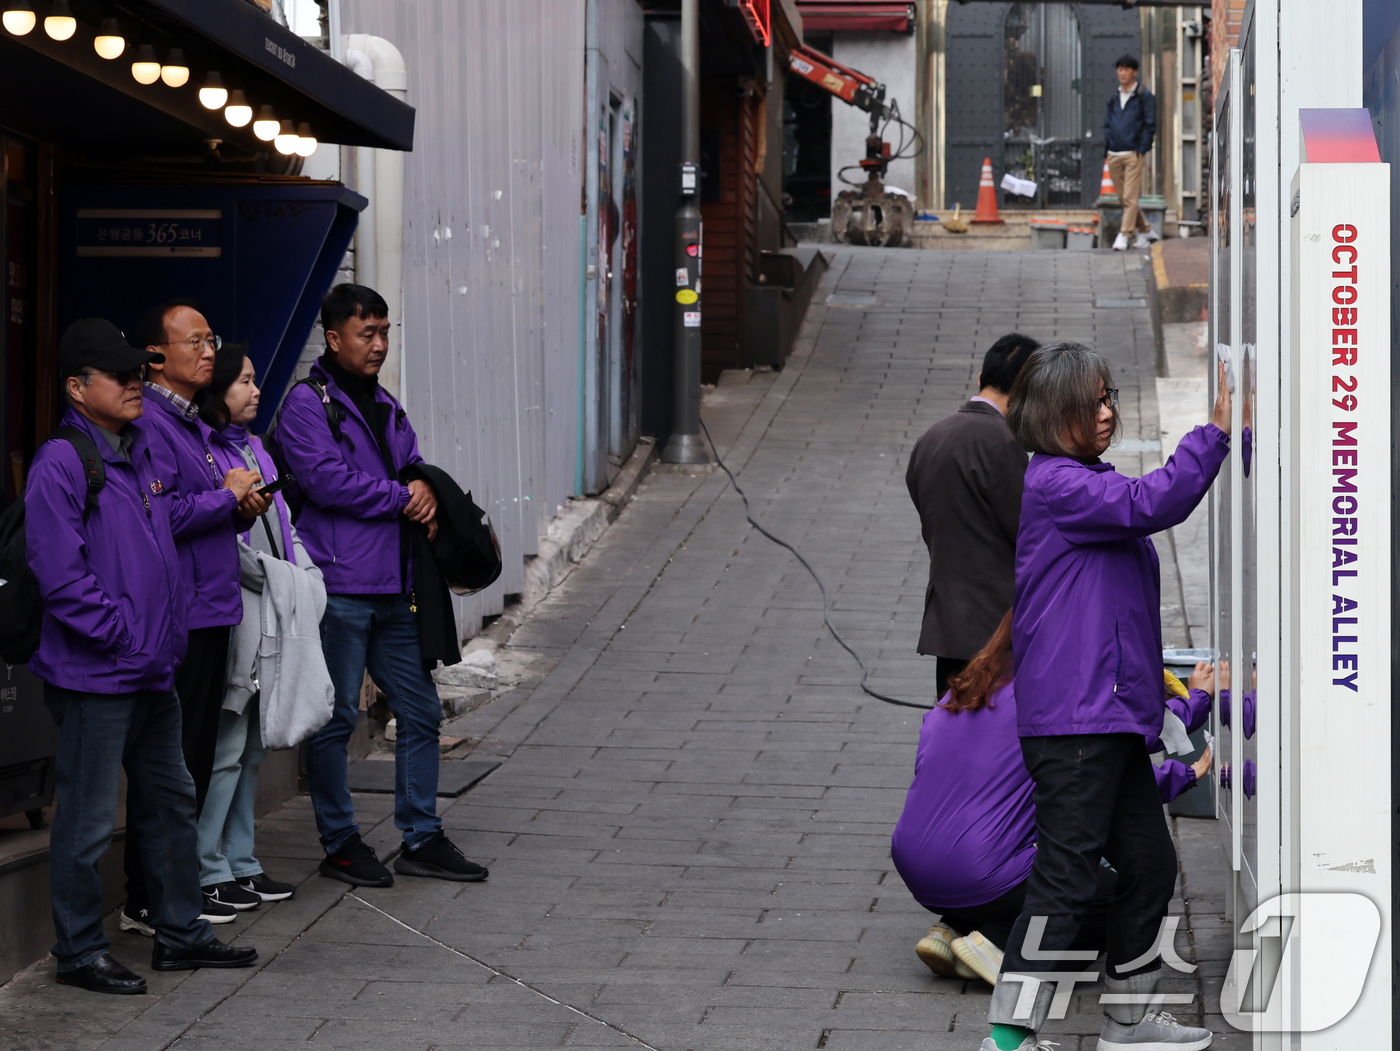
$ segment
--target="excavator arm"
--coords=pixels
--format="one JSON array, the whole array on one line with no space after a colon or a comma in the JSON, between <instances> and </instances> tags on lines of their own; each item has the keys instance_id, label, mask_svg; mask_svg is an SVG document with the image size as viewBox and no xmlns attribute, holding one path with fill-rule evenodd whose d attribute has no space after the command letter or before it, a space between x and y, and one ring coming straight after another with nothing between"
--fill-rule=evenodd
<instances>
[{"instance_id":1,"label":"excavator arm","mask_svg":"<svg viewBox=\"0 0 1400 1051\"><path fill-rule=\"evenodd\" d=\"M799 44L789 55L790 70L850 105L870 114L870 133L866 141L866 157L848 168L858 168L866 174L865 184L853 184L838 171L838 178L859 189L842 191L832 202L831 228L837 239L847 243L894 247L904 243L913 228L913 208L907 196L886 192L882 180L892 159L890 144L884 141L881 134L881 122L895 121L903 128L909 127L899 115L897 104L886 103L886 86L812 48ZM915 130L914 141L920 141Z\"/></svg>"},{"instance_id":2,"label":"excavator arm","mask_svg":"<svg viewBox=\"0 0 1400 1051\"><path fill-rule=\"evenodd\" d=\"M828 91L848 104L870 113L872 118L872 131L879 119L890 115L890 108L884 103L886 87L867 75L842 64L821 52L799 44L790 54L789 65L793 72Z\"/></svg>"}]
</instances>

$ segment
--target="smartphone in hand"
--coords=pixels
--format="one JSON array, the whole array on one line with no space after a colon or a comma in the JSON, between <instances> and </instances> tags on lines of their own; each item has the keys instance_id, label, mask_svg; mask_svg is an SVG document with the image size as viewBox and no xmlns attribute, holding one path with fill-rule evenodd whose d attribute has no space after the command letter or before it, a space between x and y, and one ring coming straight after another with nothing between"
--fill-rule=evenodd
<instances>
[{"instance_id":1,"label":"smartphone in hand","mask_svg":"<svg viewBox=\"0 0 1400 1051\"><path fill-rule=\"evenodd\" d=\"M294 479L291 475L283 475L272 482L254 491L261 497L268 498L280 491Z\"/></svg>"}]
</instances>

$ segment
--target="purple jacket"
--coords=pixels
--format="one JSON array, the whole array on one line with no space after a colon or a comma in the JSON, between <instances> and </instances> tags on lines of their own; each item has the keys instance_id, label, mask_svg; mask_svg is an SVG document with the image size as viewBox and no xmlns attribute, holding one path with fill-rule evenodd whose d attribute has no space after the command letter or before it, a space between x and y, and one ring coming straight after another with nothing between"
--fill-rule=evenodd
<instances>
[{"instance_id":1,"label":"purple jacket","mask_svg":"<svg viewBox=\"0 0 1400 1051\"><path fill-rule=\"evenodd\" d=\"M1018 537L1013 632L1020 736L1036 736L1128 732L1157 737L1163 718L1159 565L1149 535L1183 522L1208 490L1228 451L1228 437L1212 424L1188 432L1165 466L1140 478L1121 477L1110 464L1036 454L1027 469Z\"/></svg>"},{"instance_id":2,"label":"purple jacket","mask_svg":"<svg viewBox=\"0 0 1400 1051\"><path fill-rule=\"evenodd\" d=\"M86 524L82 519L87 487L82 462L70 442L53 441L42 444L31 466L25 495L26 557L37 579L45 604L39 647L28 666L44 682L67 689L113 695L142 690L168 690L187 646L184 578L170 527L176 492L160 464L170 462L162 439L140 421L129 424L125 432L132 437L130 464L112 449L98 428L69 407L61 422L89 432L105 462L106 483Z\"/></svg>"},{"instance_id":3,"label":"purple jacket","mask_svg":"<svg viewBox=\"0 0 1400 1051\"><path fill-rule=\"evenodd\" d=\"M1154 766L1154 773L1163 803L1168 803L1195 784L1197 779L1192 767L1176 759L1165 758L1160 765ZM1203 725L1211 710L1212 697L1203 690L1192 688L1186 698L1168 695L1164 705L1181 719L1189 734ZM1159 738L1153 737L1146 742L1149 753L1161 751L1165 748Z\"/></svg>"},{"instance_id":4,"label":"purple jacket","mask_svg":"<svg viewBox=\"0 0 1400 1051\"><path fill-rule=\"evenodd\" d=\"M210 439L210 448L219 471L223 473L233 469L249 469L249 464L242 451L244 445L252 451L263 485L271 483L279 477L271 457L262 446L261 440L241 426L230 425L222 431L212 431ZM283 552L294 551L290 513L282 494L278 492L273 497L273 509L268 512L273 529L278 530L277 546ZM260 530L264 528L261 523L254 522L250 528Z\"/></svg>"},{"instance_id":5,"label":"purple jacket","mask_svg":"<svg viewBox=\"0 0 1400 1051\"><path fill-rule=\"evenodd\" d=\"M237 513L237 499L233 491L222 487L224 474L212 461L211 429L202 419L185 420L171 401L150 391L145 392L143 422L165 438L166 460L161 466L176 491L170 520L185 576L189 629L238 625L242 615L236 535L252 524Z\"/></svg>"},{"instance_id":6,"label":"purple jacket","mask_svg":"<svg viewBox=\"0 0 1400 1051\"><path fill-rule=\"evenodd\" d=\"M996 899L1027 877L1035 855L1033 782L1025 767L1017 726L1017 688L1010 683L995 690L985 708L956 715L938 707L924 715L915 762L915 774L892 838L891 853L898 872L918 902L935 911L981 905ZM1174 759L1152 768L1164 804L1196 782L1193 769ZM1171 697L1168 702L1191 730L1199 726L1210 709L1210 696L1195 689L1187 701ZM1147 742L1149 751L1161 750L1161 742Z\"/></svg>"},{"instance_id":7,"label":"purple jacket","mask_svg":"<svg viewBox=\"0 0 1400 1051\"><path fill-rule=\"evenodd\" d=\"M891 853L898 872L918 902L936 911L985 904L1026 879L1035 856L1034 785L1024 764L1017 728L1017 693L1009 683L993 693L986 708L955 714L941 708L932 709L923 718L915 764L915 774L892 838Z\"/></svg>"},{"instance_id":8,"label":"purple jacket","mask_svg":"<svg viewBox=\"0 0 1400 1051\"><path fill-rule=\"evenodd\" d=\"M398 480L398 472L409 464L422 462L413 429L398 401L380 387L374 399L391 407L388 441L395 472L391 478L370 425L317 362L310 375L326 387L327 396L339 404L344 414L339 443L332 435L324 407L309 384L294 385L280 408L275 437L289 468L307 498L295 526L309 555L323 573L328 594L402 594L407 590L401 567L400 515L410 499L407 487Z\"/></svg>"}]
</instances>

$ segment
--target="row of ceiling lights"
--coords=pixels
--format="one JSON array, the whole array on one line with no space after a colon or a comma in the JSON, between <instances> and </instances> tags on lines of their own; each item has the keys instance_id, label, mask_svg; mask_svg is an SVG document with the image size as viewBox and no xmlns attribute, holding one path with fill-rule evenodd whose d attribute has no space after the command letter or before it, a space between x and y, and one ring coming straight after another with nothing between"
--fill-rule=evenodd
<instances>
[{"instance_id":1,"label":"row of ceiling lights","mask_svg":"<svg viewBox=\"0 0 1400 1051\"><path fill-rule=\"evenodd\" d=\"M199 102L208 110L222 109L228 124L241 128L252 122L253 133L260 140L272 143L281 154L306 157L315 152L318 143L306 121L295 128L290 120L276 118L271 105L261 105L256 119L242 89L227 90L218 71L210 71L198 92ZM141 85L153 85L158 79L170 88L181 88L189 82L190 72L181 48L171 48L165 62L159 62L151 43L138 45L131 67L132 77ZM35 28L38 20L31 0L4 0L0 23L12 35L25 36ZM68 0L51 0L50 13L44 19L44 32L55 41L66 41L74 35L77 25ZM108 17L93 42L96 53L105 60L115 60L125 53L128 45L116 19Z\"/></svg>"}]
</instances>

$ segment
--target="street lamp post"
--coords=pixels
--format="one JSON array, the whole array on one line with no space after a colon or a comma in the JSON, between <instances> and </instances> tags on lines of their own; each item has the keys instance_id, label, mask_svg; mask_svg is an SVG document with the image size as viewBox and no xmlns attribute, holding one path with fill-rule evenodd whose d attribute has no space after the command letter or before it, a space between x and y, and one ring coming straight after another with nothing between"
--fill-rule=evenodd
<instances>
[{"instance_id":1,"label":"street lamp post","mask_svg":"<svg viewBox=\"0 0 1400 1051\"><path fill-rule=\"evenodd\" d=\"M682 129L681 204L675 216L674 408L671 435L660 457L666 463L707 463L710 459L700 432L700 413L702 222L697 200L700 185L699 108L699 0L681 0Z\"/></svg>"}]
</instances>

